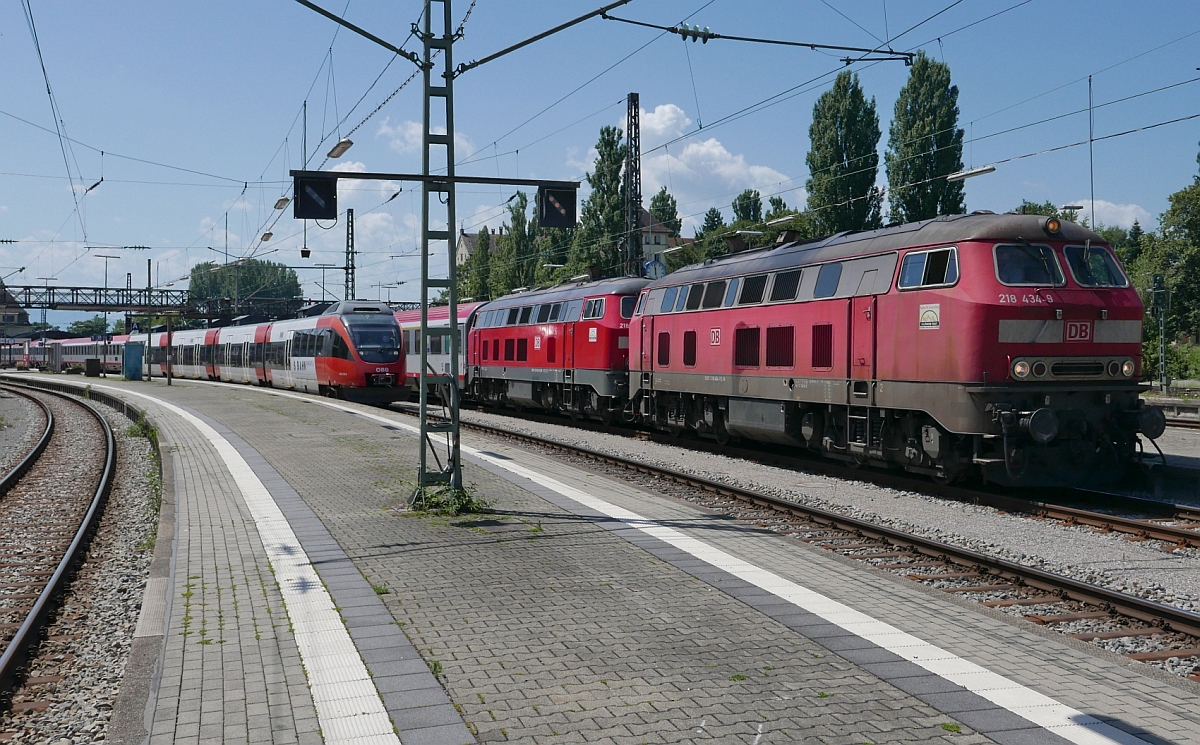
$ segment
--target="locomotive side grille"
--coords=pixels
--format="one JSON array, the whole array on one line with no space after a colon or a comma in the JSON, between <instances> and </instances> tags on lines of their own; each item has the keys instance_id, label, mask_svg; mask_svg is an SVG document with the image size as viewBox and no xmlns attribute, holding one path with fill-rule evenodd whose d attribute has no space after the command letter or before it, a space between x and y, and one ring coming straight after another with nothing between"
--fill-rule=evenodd
<instances>
[{"instance_id":1,"label":"locomotive side grille","mask_svg":"<svg viewBox=\"0 0 1200 745\"><path fill-rule=\"evenodd\" d=\"M766 348L766 366L771 367L792 367L794 363L794 327L789 326L771 327L767 329Z\"/></svg>"},{"instance_id":2,"label":"locomotive side grille","mask_svg":"<svg viewBox=\"0 0 1200 745\"><path fill-rule=\"evenodd\" d=\"M738 328L735 332L735 366L744 367L757 367L759 363L759 352L760 330L757 326L753 328Z\"/></svg>"},{"instance_id":3,"label":"locomotive side grille","mask_svg":"<svg viewBox=\"0 0 1200 745\"><path fill-rule=\"evenodd\" d=\"M1071 362L1056 362L1051 365L1051 374L1054 376L1099 376L1103 374L1104 370L1104 366L1102 362L1098 361L1073 361Z\"/></svg>"},{"instance_id":4,"label":"locomotive side grille","mask_svg":"<svg viewBox=\"0 0 1200 745\"><path fill-rule=\"evenodd\" d=\"M833 328L831 324L825 324L812 326L812 368L831 368L833 363Z\"/></svg>"}]
</instances>

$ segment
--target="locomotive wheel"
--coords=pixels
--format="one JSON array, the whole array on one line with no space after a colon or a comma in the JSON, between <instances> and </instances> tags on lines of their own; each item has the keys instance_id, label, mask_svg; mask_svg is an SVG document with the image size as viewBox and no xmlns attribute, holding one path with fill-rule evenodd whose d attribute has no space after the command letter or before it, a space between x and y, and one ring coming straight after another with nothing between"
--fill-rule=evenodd
<instances>
[{"instance_id":1,"label":"locomotive wheel","mask_svg":"<svg viewBox=\"0 0 1200 745\"><path fill-rule=\"evenodd\" d=\"M600 412L600 417L601 421L604 426L612 426L615 420L615 412L610 409L605 409Z\"/></svg>"},{"instance_id":2,"label":"locomotive wheel","mask_svg":"<svg viewBox=\"0 0 1200 745\"><path fill-rule=\"evenodd\" d=\"M933 481L935 483L942 486L947 486L953 484L958 478L958 474L941 472L934 474L930 477Z\"/></svg>"}]
</instances>

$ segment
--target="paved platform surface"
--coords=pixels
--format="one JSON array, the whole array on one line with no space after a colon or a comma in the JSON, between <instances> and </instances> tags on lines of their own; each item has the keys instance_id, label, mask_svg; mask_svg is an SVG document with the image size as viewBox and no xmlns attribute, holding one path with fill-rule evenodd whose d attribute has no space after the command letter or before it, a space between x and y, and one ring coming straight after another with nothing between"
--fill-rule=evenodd
<instances>
[{"instance_id":1,"label":"paved platform surface","mask_svg":"<svg viewBox=\"0 0 1200 745\"><path fill-rule=\"evenodd\" d=\"M325 723L327 680L312 678L322 661L312 656L287 583L278 584L280 543L263 537L254 496L245 497L245 479L256 477L274 500L334 604L357 651L400 742L688 742L705 739L748 743L977 742L1019 743L1104 742L1200 743L1200 688L1158 678L1134 664L952 602L781 537L762 534L685 504L548 458L467 434L466 480L496 511L480 521L416 516L390 509L410 491L417 451L408 416L383 410L273 395L259 389L181 382L175 384L103 382L150 411L166 438L175 475L177 535L157 676L146 703L151 742L187 741L314 742L339 738ZM184 415L190 412L228 444L202 435ZM231 451L241 456L253 477L227 464ZM174 411L144 398L148 395L170 401Z\"/></svg>"}]
</instances>

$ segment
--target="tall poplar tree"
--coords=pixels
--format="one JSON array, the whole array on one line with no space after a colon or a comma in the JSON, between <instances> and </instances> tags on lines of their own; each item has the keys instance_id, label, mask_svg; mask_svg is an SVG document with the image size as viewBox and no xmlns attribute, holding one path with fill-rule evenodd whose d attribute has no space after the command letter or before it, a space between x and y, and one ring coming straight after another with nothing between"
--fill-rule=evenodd
<instances>
[{"instance_id":1,"label":"tall poplar tree","mask_svg":"<svg viewBox=\"0 0 1200 745\"><path fill-rule=\"evenodd\" d=\"M743 222L758 223L762 221L763 207L761 196L757 190L746 189L735 198L731 206L734 214L734 222Z\"/></svg>"},{"instance_id":2,"label":"tall poplar tree","mask_svg":"<svg viewBox=\"0 0 1200 745\"><path fill-rule=\"evenodd\" d=\"M596 148L598 153L594 171L585 175L592 192L581 205L579 222L571 252L570 263L573 269L582 270L595 266L606 276L621 274L624 265L623 250L626 244L625 221L625 192L621 174L626 152L622 132L618 127L606 126L601 128Z\"/></svg>"},{"instance_id":3,"label":"tall poplar tree","mask_svg":"<svg viewBox=\"0 0 1200 745\"><path fill-rule=\"evenodd\" d=\"M489 269L489 282L493 298L500 297L516 288L533 286L536 270L536 256L533 236L527 214L528 196L519 190L508 206L509 216L502 229L504 234L497 237L499 251L494 254Z\"/></svg>"},{"instance_id":4,"label":"tall poplar tree","mask_svg":"<svg viewBox=\"0 0 1200 745\"><path fill-rule=\"evenodd\" d=\"M463 289L464 297L469 297L477 301L491 300L489 276L491 253L491 235L489 230L485 225L480 231L477 238L475 248L462 270L466 275Z\"/></svg>"},{"instance_id":5,"label":"tall poplar tree","mask_svg":"<svg viewBox=\"0 0 1200 745\"><path fill-rule=\"evenodd\" d=\"M819 232L827 234L848 230L874 229L881 224L882 192L875 185L878 163L877 146L881 135L874 99L866 100L856 73L844 71L837 76L833 88L821 95L814 106L810 135L811 148L805 159L811 174L805 185L808 193L807 207Z\"/></svg>"},{"instance_id":6,"label":"tall poplar tree","mask_svg":"<svg viewBox=\"0 0 1200 745\"><path fill-rule=\"evenodd\" d=\"M964 211L963 181L947 181L944 176L962 170L963 130L958 127L958 87L951 84L949 65L930 59L923 51L918 53L911 68L908 81L899 92L891 125L885 161L889 187L890 218L894 222L909 222L934 218L940 215L959 214Z\"/></svg>"},{"instance_id":7,"label":"tall poplar tree","mask_svg":"<svg viewBox=\"0 0 1200 745\"><path fill-rule=\"evenodd\" d=\"M677 200L667 191L667 187L663 186L651 199L649 211L656 225L661 225L669 229L672 236L678 236L681 228L681 220L678 214Z\"/></svg>"}]
</instances>

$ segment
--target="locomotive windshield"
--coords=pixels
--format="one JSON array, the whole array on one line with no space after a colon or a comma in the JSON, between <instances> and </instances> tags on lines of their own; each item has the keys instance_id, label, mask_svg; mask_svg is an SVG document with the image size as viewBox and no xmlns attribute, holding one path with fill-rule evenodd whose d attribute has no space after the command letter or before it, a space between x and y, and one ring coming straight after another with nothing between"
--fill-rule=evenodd
<instances>
[{"instance_id":1,"label":"locomotive windshield","mask_svg":"<svg viewBox=\"0 0 1200 745\"><path fill-rule=\"evenodd\" d=\"M1008 285L1061 285L1065 281L1053 250L1048 246L1023 243L1014 245L997 245L994 250L997 276L1002 283Z\"/></svg>"},{"instance_id":2,"label":"locomotive windshield","mask_svg":"<svg viewBox=\"0 0 1200 745\"><path fill-rule=\"evenodd\" d=\"M638 298L637 296L624 296L621 300L620 312L621 318L626 319L632 318Z\"/></svg>"},{"instance_id":3,"label":"locomotive windshield","mask_svg":"<svg viewBox=\"0 0 1200 745\"><path fill-rule=\"evenodd\" d=\"M1074 279L1082 287L1125 287L1128 282L1109 252L1101 247L1069 246L1064 249L1067 261Z\"/></svg>"},{"instance_id":4,"label":"locomotive windshield","mask_svg":"<svg viewBox=\"0 0 1200 745\"><path fill-rule=\"evenodd\" d=\"M382 325L356 325L350 325L350 330L354 343L359 355L364 362L373 363L389 363L398 361L400 355L399 332L398 327Z\"/></svg>"}]
</instances>

